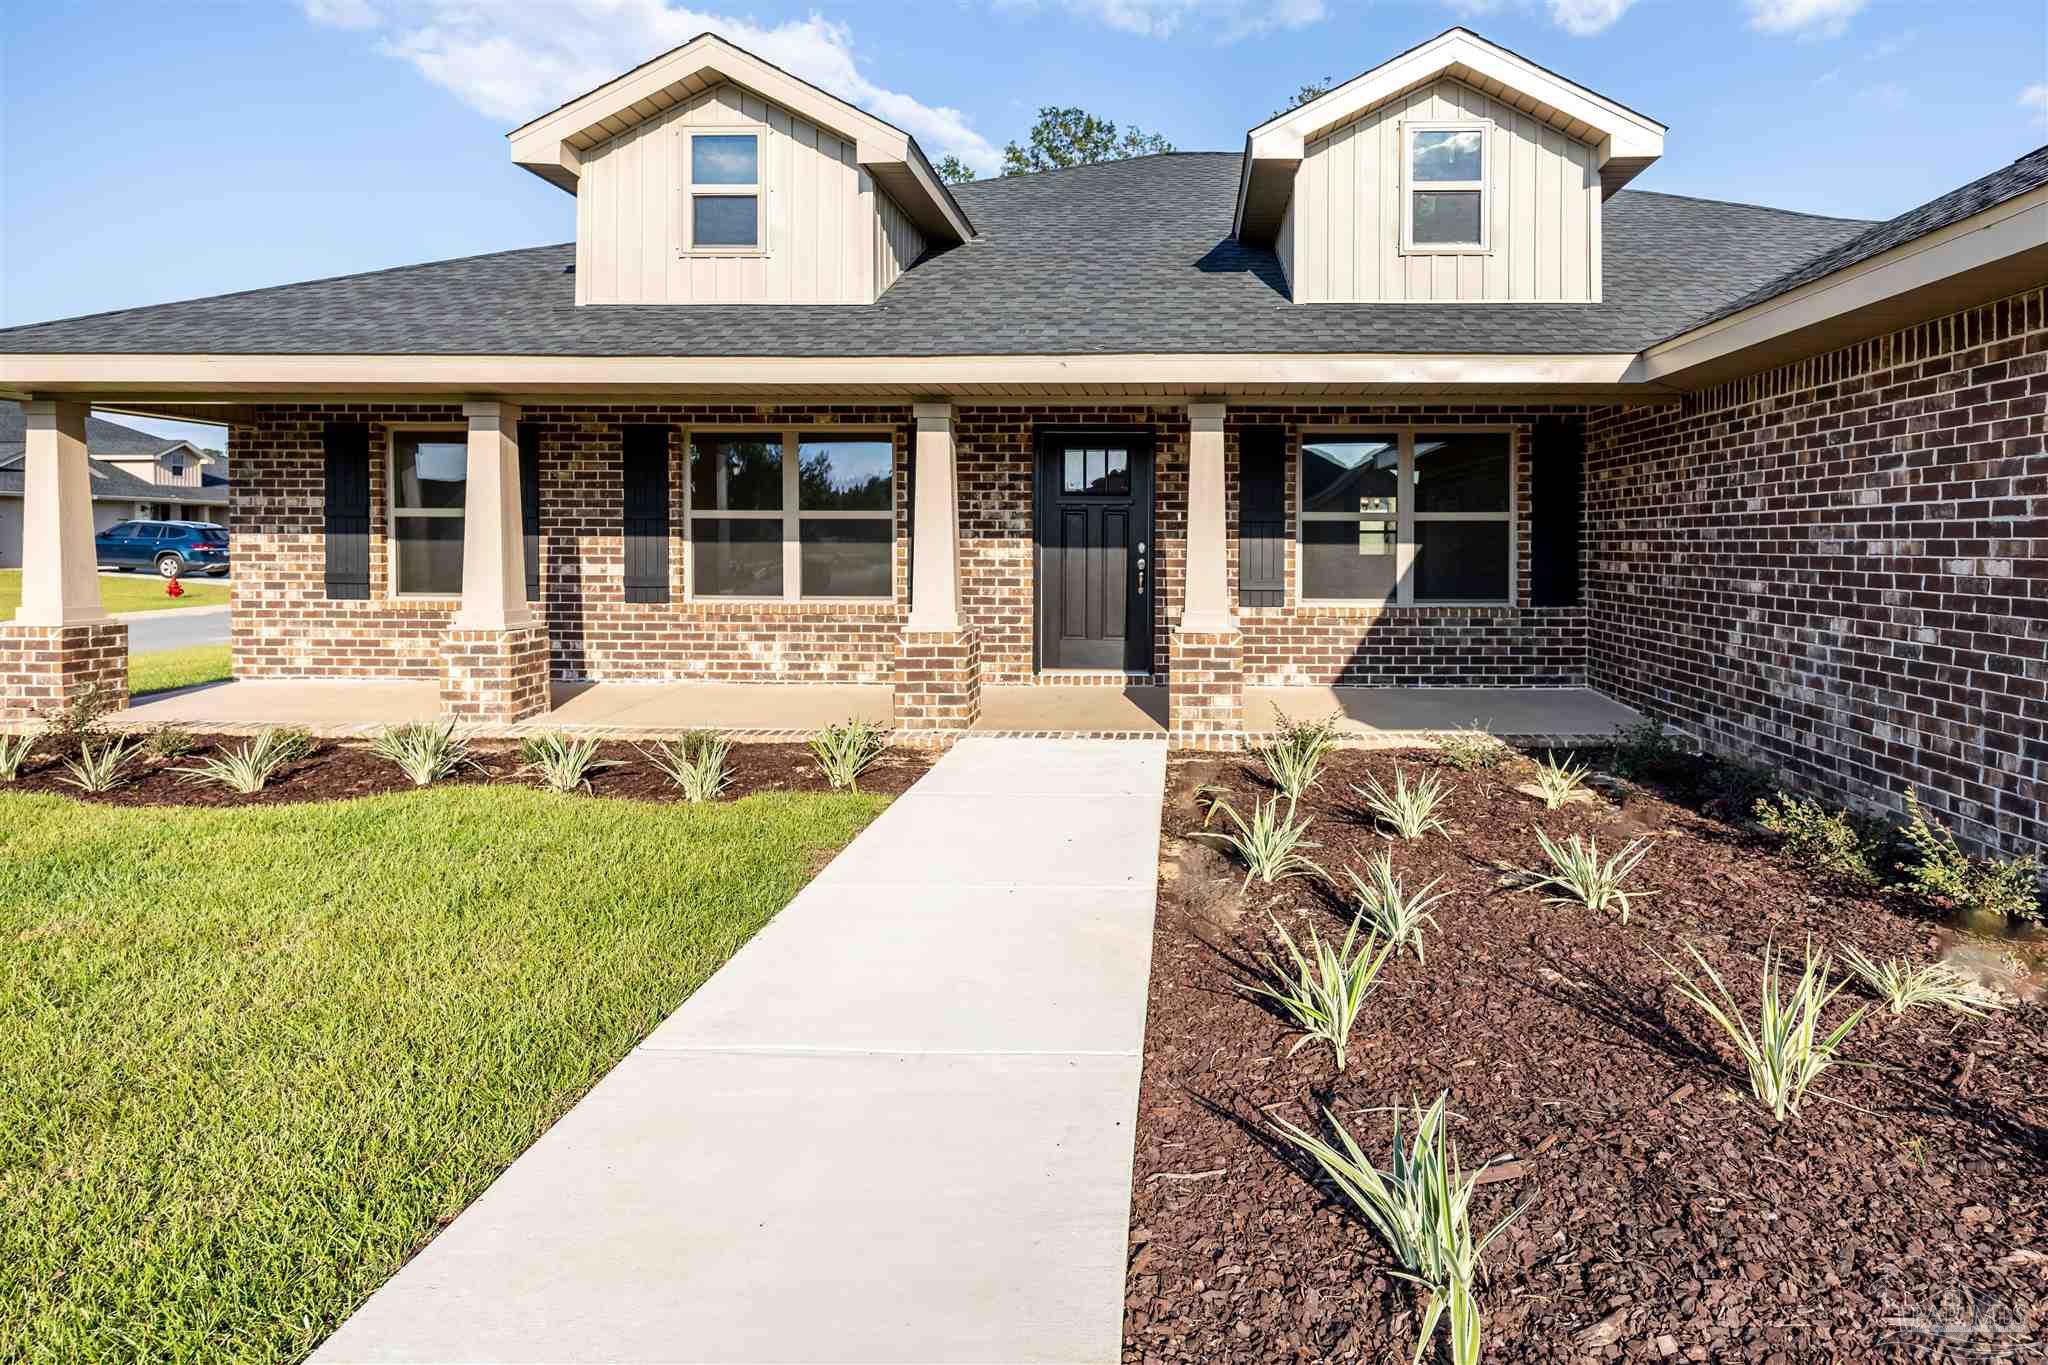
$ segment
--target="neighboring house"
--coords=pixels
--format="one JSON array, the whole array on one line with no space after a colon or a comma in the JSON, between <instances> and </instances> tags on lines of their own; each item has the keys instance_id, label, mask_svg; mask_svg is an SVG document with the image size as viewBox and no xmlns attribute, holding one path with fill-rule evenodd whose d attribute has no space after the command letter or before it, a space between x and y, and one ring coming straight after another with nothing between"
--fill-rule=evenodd
<instances>
[{"instance_id":1,"label":"neighboring house","mask_svg":"<svg viewBox=\"0 0 2048 1365\"><path fill-rule=\"evenodd\" d=\"M2041 850L2048 534L2044 497L2048 148L1882 224L1627 189L1664 151L1662 124L1457 28L1248 131L1241 152L1160 156L948 188L907 134L710 35L696 39L513 131L512 160L577 197L577 241L0 331L0 387L33 398L44 459L74 459L82 404L99 401L235 426L236 676L437 678L452 714L507 719L544 711L553 679L893 683L899 727L946 732L974 720L985 684L1163 680L1176 741L1228 747L1265 721L1243 714L1247 685L1593 687L1860 805L1894 808L1910 780L1977 845ZM87 676L95 626L78 625L54 687ZM91 614L52 585L36 620Z\"/></svg>"},{"instance_id":2,"label":"neighboring house","mask_svg":"<svg viewBox=\"0 0 2048 1365\"><path fill-rule=\"evenodd\" d=\"M225 484L205 481L209 468L226 468L220 453L202 451L185 441L160 438L95 416L87 421L92 520L95 531L129 519L182 520L225 522L228 498ZM24 416L20 402L0 400L0 569L22 566L24 515Z\"/></svg>"}]
</instances>

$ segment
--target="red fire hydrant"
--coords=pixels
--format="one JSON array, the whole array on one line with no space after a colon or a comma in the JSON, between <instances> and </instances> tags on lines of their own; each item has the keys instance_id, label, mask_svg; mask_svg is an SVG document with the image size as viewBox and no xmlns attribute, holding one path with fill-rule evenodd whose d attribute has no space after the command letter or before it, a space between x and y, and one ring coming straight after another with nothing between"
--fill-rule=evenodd
<instances>
[{"instance_id":1,"label":"red fire hydrant","mask_svg":"<svg viewBox=\"0 0 2048 1365\"><path fill-rule=\"evenodd\" d=\"M175 599L184 596L184 590L178 577L174 574L168 581L166 589L167 596Z\"/></svg>"}]
</instances>

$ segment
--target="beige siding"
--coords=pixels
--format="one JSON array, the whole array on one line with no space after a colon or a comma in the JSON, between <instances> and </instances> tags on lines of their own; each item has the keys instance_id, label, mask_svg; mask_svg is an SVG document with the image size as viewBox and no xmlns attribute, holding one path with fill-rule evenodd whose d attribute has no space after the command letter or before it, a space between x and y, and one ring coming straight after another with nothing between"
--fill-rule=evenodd
<instances>
[{"instance_id":1,"label":"beige siding","mask_svg":"<svg viewBox=\"0 0 2048 1365\"><path fill-rule=\"evenodd\" d=\"M1447 78L1412 92L1308 143L1280 235L1280 250L1296 301L1598 301L1600 284L1600 184L1594 149L1508 104ZM1404 200L1401 127L1404 121L1468 120L1487 121L1488 250L1483 253L1403 252L1400 216Z\"/></svg>"},{"instance_id":2,"label":"beige siding","mask_svg":"<svg viewBox=\"0 0 2048 1365\"><path fill-rule=\"evenodd\" d=\"M854 144L729 83L702 93L584 154L577 204L577 301L581 303L872 303L879 279L909 262L894 255L920 239L907 221L887 246L881 197L857 162ZM762 128L763 248L758 254L687 253L687 129Z\"/></svg>"},{"instance_id":3,"label":"beige siding","mask_svg":"<svg viewBox=\"0 0 2048 1365\"><path fill-rule=\"evenodd\" d=\"M877 294L887 290L896 280L924 251L927 244L922 232L887 194L877 191L872 195L877 215L875 230Z\"/></svg>"}]
</instances>

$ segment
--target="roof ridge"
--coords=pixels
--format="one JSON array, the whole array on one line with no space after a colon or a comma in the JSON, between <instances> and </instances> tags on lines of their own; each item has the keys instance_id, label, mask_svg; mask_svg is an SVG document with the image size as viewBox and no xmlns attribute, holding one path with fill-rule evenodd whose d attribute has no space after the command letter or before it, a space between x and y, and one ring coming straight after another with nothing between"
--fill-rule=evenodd
<instances>
[{"instance_id":1,"label":"roof ridge","mask_svg":"<svg viewBox=\"0 0 2048 1365\"><path fill-rule=\"evenodd\" d=\"M1650 197L1727 207L1742 208L1823 222L1874 225L1888 220L1871 219L1829 214L1821 214L1740 200L1730 200L1629 187L1616 191L1613 197L1618 198L1624 195Z\"/></svg>"},{"instance_id":2,"label":"roof ridge","mask_svg":"<svg viewBox=\"0 0 2048 1365\"><path fill-rule=\"evenodd\" d=\"M1061 174L1127 165L1135 162L1161 160L1172 158L1226 157L1235 159L1241 157L1241 152L1222 150L1191 150L1176 149L1165 152L1154 152L1126 157L1116 157L1061 167L1052 167L1020 173L1002 173L953 186L956 190L966 185L977 186L1030 181Z\"/></svg>"}]
</instances>

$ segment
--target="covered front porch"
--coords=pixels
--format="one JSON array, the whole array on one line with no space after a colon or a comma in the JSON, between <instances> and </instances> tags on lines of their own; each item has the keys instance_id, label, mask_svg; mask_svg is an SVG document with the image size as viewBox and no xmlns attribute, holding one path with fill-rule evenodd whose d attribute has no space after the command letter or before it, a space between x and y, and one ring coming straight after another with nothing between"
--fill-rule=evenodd
<instances>
[{"instance_id":1,"label":"covered front porch","mask_svg":"<svg viewBox=\"0 0 2048 1365\"><path fill-rule=\"evenodd\" d=\"M513 737L544 731L649 740L714 729L739 739L787 740L848 719L893 725L893 689L887 686L616 682L553 684L547 710L519 721L477 724L480 734ZM1346 742L1381 747L1428 743L1433 736L1477 723L1509 743L1564 745L1604 742L1639 713L1590 689L1282 687L1246 689L1247 736L1270 732L1276 716L1299 721L1336 714ZM357 680L247 680L196 687L137 699L114 722L128 729L174 726L201 732L249 733L268 726L296 726L327 737L366 737L395 724L437 721L443 714L438 685L430 682ZM987 735L1065 735L1163 741L1168 738L1168 697L1164 686L1023 686L985 687L980 714L966 732Z\"/></svg>"},{"instance_id":2,"label":"covered front porch","mask_svg":"<svg viewBox=\"0 0 2048 1365\"><path fill-rule=\"evenodd\" d=\"M1531 515L1551 469L1575 469L1571 426L1551 408L1454 413L1182 398L1070 407L962 400L734 407L654 399L628 409L502 398L345 404L288 400L236 407L234 682L137 700L121 723L226 731L283 723L341 736L445 716L481 733L517 735L545 729L649 738L695 728L782 739L853 717L888 725L904 741L942 745L960 734L1097 735L1229 750L1290 719L1336 714L1354 743L1401 744L1476 722L1515 742L1602 740L1637 714L1589 688L1584 609L1543 579L1546 534L1566 517ZM83 498L85 401L69 398L28 404L28 491L33 553L20 618L0 629L0 718L26 722L91 686L119 695L126 676L125 628L103 612ZM1438 602L1411 582L1422 531L1386 509L1411 498L1420 460L1455 457L1462 498L1489 511L1453 513L1451 548L1491 579ZM1297 524L1282 513L1337 455L1377 453L1383 488L1354 488L1341 468L1333 496L1383 510Z\"/></svg>"}]
</instances>

